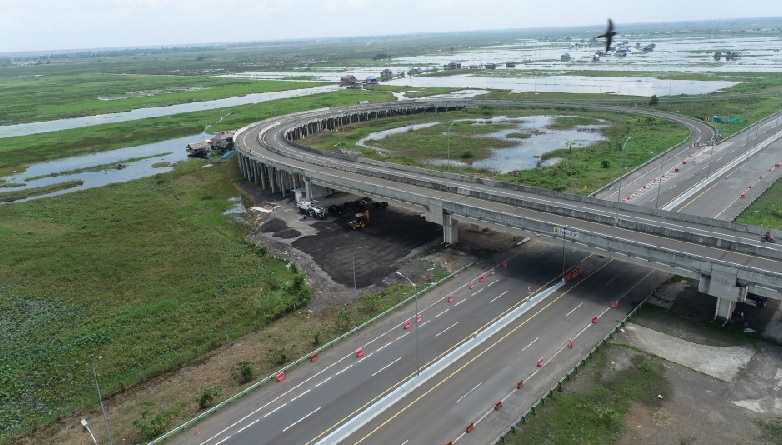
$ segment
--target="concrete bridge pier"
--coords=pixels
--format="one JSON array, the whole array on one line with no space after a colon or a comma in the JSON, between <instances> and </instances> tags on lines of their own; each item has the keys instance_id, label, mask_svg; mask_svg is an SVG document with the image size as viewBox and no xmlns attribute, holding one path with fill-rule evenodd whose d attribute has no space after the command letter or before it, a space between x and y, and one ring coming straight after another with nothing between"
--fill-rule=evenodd
<instances>
[{"instance_id":1,"label":"concrete bridge pier","mask_svg":"<svg viewBox=\"0 0 782 445\"><path fill-rule=\"evenodd\" d=\"M711 276L701 275L699 282L698 291L716 297L717 299L715 311L715 317L723 317L729 320L735 308L736 302L742 302L746 300L747 292L747 287L737 285L737 278L738 272L737 268L714 263L716 264L712 264Z\"/></svg>"},{"instance_id":2,"label":"concrete bridge pier","mask_svg":"<svg viewBox=\"0 0 782 445\"><path fill-rule=\"evenodd\" d=\"M443 227L443 238L444 242L452 244L458 242L458 221L449 213L443 209L442 205L434 204L430 204L425 214L424 215L427 222L431 222L439 224Z\"/></svg>"}]
</instances>

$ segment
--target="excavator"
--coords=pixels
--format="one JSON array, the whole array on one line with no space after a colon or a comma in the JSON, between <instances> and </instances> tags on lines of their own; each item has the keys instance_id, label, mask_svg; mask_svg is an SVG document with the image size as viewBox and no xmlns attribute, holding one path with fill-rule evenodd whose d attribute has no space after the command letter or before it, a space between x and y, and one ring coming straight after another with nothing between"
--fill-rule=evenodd
<instances>
[{"instance_id":1,"label":"excavator","mask_svg":"<svg viewBox=\"0 0 782 445\"><path fill-rule=\"evenodd\" d=\"M369 211L367 210L362 213L355 213L355 220L350 222L349 225L353 230L366 227L369 221Z\"/></svg>"}]
</instances>

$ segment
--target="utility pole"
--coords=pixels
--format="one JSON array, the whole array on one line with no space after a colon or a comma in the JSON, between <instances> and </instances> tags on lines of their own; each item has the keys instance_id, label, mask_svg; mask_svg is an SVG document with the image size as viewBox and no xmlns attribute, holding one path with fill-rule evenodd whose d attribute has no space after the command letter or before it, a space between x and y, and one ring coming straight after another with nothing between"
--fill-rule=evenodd
<instances>
[{"instance_id":1,"label":"utility pole","mask_svg":"<svg viewBox=\"0 0 782 445\"><path fill-rule=\"evenodd\" d=\"M622 169L619 180L618 185L617 198L616 213L615 217L616 223L617 225L619 221L618 217L620 200L621 198L621 186L622 178L624 175L624 149L626 144L631 138L629 135L624 142L621 147L621 159Z\"/></svg>"},{"instance_id":2,"label":"utility pole","mask_svg":"<svg viewBox=\"0 0 782 445\"><path fill-rule=\"evenodd\" d=\"M420 366L419 343L418 332L419 328L418 321L418 309L417 298L418 294L417 289L414 295L415 303L415 320L416 355L416 375L420 375ZM415 289L416 285L407 276L403 275L400 271L396 271L396 274L406 279Z\"/></svg>"}]
</instances>

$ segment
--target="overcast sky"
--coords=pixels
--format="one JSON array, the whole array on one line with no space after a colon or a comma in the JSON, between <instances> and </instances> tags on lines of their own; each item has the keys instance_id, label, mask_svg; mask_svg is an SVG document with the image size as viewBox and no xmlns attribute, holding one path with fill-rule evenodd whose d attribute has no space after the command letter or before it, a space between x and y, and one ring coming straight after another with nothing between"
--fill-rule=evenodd
<instances>
[{"instance_id":1,"label":"overcast sky","mask_svg":"<svg viewBox=\"0 0 782 445\"><path fill-rule=\"evenodd\" d=\"M89 48L149 46L213 42L239 42L314 37L357 36L449 31L594 25L601 26L609 16L618 26L624 23L687 21L725 18L782 16L779 0L654 0L643 2L632 0L495 0L280 0L0 0L0 52Z\"/></svg>"}]
</instances>

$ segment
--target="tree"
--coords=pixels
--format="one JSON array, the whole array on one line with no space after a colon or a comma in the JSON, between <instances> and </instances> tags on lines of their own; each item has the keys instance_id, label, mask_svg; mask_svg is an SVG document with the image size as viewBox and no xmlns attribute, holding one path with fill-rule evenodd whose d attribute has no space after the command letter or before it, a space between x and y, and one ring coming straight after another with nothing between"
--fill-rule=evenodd
<instances>
[{"instance_id":1,"label":"tree","mask_svg":"<svg viewBox=\"0 0 782 445\"><path fill-rule=\"evenodd\" d=\"M650 106L655 106L659 104L659 100L657 96L656 95L652 95L654 96L651 96L649 103Z\"/></svg>"}]
</instances>

